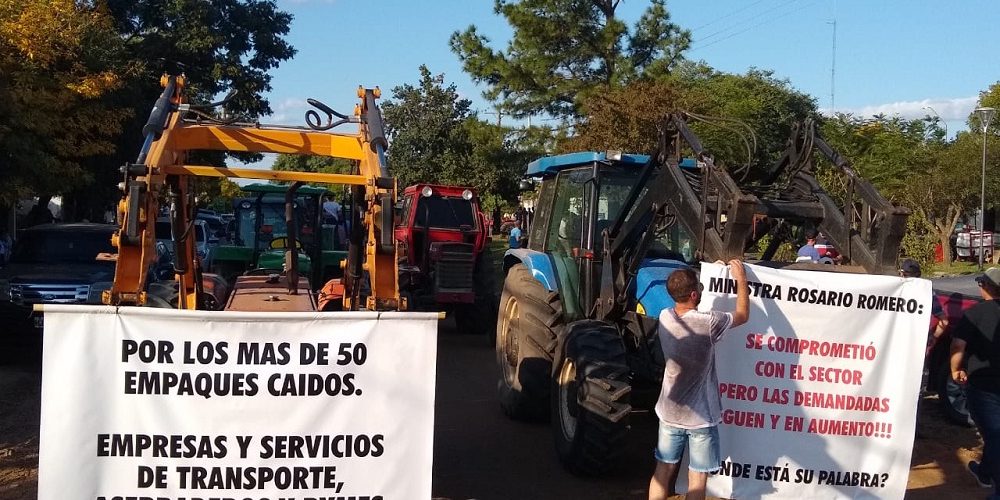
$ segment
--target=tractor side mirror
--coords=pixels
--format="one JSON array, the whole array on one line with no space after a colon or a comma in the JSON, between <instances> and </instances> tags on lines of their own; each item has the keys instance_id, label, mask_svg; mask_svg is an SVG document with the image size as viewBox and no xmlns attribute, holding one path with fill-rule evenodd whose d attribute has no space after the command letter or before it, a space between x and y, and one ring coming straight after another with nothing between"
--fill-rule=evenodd
<instances>
[{"instance_id":1,"label":"tractor side mirror","mask_svg":"<svg viewBox=\"0 0 1000 500\"><path fill-rule=\"evenodd\" d=\"M531 191L535 189L534 182L530 179L521 179L519 182L519 190L523 192L524 191Z\"/></svg>"}]
</instances>

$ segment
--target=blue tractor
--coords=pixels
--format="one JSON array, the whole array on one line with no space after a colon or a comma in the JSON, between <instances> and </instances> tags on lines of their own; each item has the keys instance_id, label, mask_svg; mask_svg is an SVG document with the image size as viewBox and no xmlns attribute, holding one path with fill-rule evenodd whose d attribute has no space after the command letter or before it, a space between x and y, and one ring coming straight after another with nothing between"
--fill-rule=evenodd
<instances>
[{"instance_id":1,"label":"blue tractor","mask_svg":"<svg viewBox=\"0 0 1000 500\"><path fill-rule=\"evenodd\" d=\"M585 475L597 475L615 464L633 407L653 408L662 379L664 362L656 331L658 313L674 304L664 285L669 274L680 267L741 256L767 234L771 237L759 260L771 261L780 242L795 238L794 227L820 228L834 245L847 251L846 261L862 272L892 274L908 211L889 204L816 134L811 123L793 127L788 149L774 166L742 179L742 189L730 173L715 164L686 123L684 115L670 115L662 128L657 151L651 155L585 152L541 158L528 164L526 178L542 179L526 247L507 251L502 265L506 275L500 301L495 342L500 404L511 418L540 421L551 418L557 453L568 470ZM845 210L817 185L812 163L814 147L824 154L851 185L850 208L863 203L863 210ZM833 268L819 264L792 264L799 267Z\"/></svg>"}]
</instances>

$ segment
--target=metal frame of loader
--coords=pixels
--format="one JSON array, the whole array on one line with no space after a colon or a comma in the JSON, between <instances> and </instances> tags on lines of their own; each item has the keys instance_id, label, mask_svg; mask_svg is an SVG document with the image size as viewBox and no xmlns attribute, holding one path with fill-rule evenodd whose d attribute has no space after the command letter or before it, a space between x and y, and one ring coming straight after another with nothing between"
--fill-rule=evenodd
<instances>
[{"instance_id":1,"label":"metal frame of loader","mask_svg":"<svg viewBox=\"0 0 1000 500\"><path fill-rule=\"evenodd\" d=\"M560 216L554 212L555 194L550 205L539 208L528 251L509 251L503 264L507 272L498 317L496 348L501 374L498 386L501 406L510 417L524 419L552 418L557 455L572 472L588 475L599 474L615 463L633 403L651 408L662 380L663 360L656 334L656 318L643 315L635 293L637 275L658 233L678 223L695 240L695 261L738 258L765 233L773 237L764 257L768 260L787 235L789 226L809 226L824 232L857 271L895 275L895 260L909 211L888 202L820 138L810 120L795 128L780 161L742 189L724 168L717 166L686 123L684 115L676 114L667 117L656 151L641 167L631 155L632 168L642 168L622 205L626 206L603 231L595 226L602 169L624 164L611 155L593 154L593 159L577 164L580 172L592 167L592 186L580 212L585 222L579 247L572 250L572 265L550 251L549 228ZM818 149L847 180L848 194L843 211L814 177L813 150ZM578 270L578 280L569 279L555 268L572 266ZM834 266L819 264L793 264L787 267L834 270ZM763 215L768 231L753 234ZM555 183L560 174L549 173L544 183Z\"/></svg>"},{"instance_id":2,"label":"metal frame of loader","mask_svg":"<svg viewBox=\"0 0 1000 500\"><path fill-rule=\"evenodd\" d=\"M161 82L163 89L143 129L145 140L136 161L121 167L124 178L119 187L124 195L117 208L120 227L111 240L119 252L113 287L104 293L103 302L112 305L145 305L147 270L155 257L155 221L162 197L168 201L175 249L175 274L178 285L178 309L203 309L200 267L188 229L195 216L192 182L196 176L248 178L293 182L286 194L286 218L294 228L294 214L290 209L296 190L306 182L351 185L354 214L344 281L335 288L342 310L393 310L406 308L399 298L396 248L393 236L393 208L396 195L396 180L389 175L385 159L387 145L381 114L375 102L381 90L360 88L353 116L342 115L320 102L309 98L308 103L327 116L325 123L314 109L305 113L308 127L244 123L217 118L208 112L228 100L201 106L189 104L183 94L184 75L163 75ZM267 152L328 156L348 159L357 162L354 175L275 171L187 165L188 153L199 150L260 153ZM258 291L251 310L315 310L317 302L311 292L301 297L299 288L308 288L308 280L300 280L297 270L297 248L294 231L290 230L285 272L278 276L240 276L232 294ZM345 123L358 123L357 134L327 132ZM280 287L288 291L283 301L278 295Z\"/></svg>"}]
</instances>

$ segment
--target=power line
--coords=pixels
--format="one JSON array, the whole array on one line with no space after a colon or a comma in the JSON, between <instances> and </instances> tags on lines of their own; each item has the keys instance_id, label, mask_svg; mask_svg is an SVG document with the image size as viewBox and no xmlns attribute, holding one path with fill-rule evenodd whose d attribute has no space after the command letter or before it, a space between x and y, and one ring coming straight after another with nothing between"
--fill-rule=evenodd
<instances>
[{"instance_id":1,"label":"power line","mask_svg":"<svg viewBox=\"0 0 1000 500\"><path fill-rule=\"evenodd\" d=\"M703 42L707 41L714 37L725 33L731 30L740 28L748 23L796 2L796 0L787 0L782 3L748 18L744 19L722 29L705 36L698 41Z\"/></svg>"},{"instance_id":2,"label":"power line","mask_svg":"<svg viewBox=\"0 0 1000 500\"><path fill-rule=\"evenodd\" d=\"M812 6L818 2L818 0L814 0L800 6L799 8L792 10L773 18L762 22L737 32L731 34L725 37L717 39L704 45L695 46L688 50L691 52L706 48L739 35L760 27L766 25Z\"/></svg>"},{"instance_id":3,"label":"power line","mask_svg":"<svg viewBox=\"0 0 1000 500\"><path fill-rule=\"evenodd\" d=\"M706 27L717 23L718 22L731 17L737 14L745 11L761 3L766 0L758 0L740 9L738 9L716 19L691 29L692 32L696 32Z\"/></svg>"}]
</instances>

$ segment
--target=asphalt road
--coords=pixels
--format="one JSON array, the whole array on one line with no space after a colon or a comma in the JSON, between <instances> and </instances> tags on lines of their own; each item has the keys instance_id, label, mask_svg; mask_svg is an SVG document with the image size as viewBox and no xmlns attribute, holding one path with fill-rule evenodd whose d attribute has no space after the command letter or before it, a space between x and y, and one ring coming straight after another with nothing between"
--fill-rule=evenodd
<instances>
[{"instance_id":1,"label":"asphalt road","mask_svg":"<svg viewBox=\"0 0 1000 500\"><path fill-rule=\"evenodd\" d=\"M550 426L512 421L502 413L496 395L497 374L493 350L486 337L457 334L449 320L440 324L439 340L434 447L433 494L435 498L455 500L545 499L568 498L583 500L646 499L648 483L654 464L652 453L656 435L656 417L647 411L631 415L632 430L627 437L627 449L621 459L621 466L609 476L597 479L576 477L562 468L556 456Z\"/></svg>"},{"instance_id":2,"label":"asphalt road","mask_svg":"<svg viewBox=\"0 0 1000 500\"><path fill-rule=\"evenodd\" d=\"M979 288L975 281L976 274L973 275L949 276L948 277L932 278L933 287L935 290L943 292L957 293L979 297Z\"/></svg>"}]
</instances>

